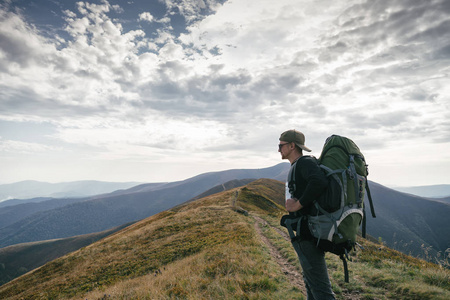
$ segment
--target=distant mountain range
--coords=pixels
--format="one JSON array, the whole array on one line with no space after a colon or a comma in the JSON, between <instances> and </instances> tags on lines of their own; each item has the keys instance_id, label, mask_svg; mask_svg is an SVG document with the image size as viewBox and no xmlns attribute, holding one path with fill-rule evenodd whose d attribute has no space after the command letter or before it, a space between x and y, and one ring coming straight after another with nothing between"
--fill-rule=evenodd
<instances>
[{"instance_id":1,"label":"distant mountain range","mask_svg":"<svg viewBox=\"0 0 450 300\"><path fill-rule=\"evenodd\" d=\"M272 167L260 169L234 170L206 173L182 181L167 183L154 183L144 184L106 194L82 198L49 199L36 203L26 203L0 207L0 248L21 243L64 238L103 231L130 222L140 220L183 203L245 184L257 178L267 178L282 181L286 179L289 166L287 162ZM402 252L419 256L423 255L425 249L429 256L435 257L438 252L443 253L450 245L450 205L442 199L434 200L399 192L370 181L377 219L372 219L369 214L367 221L367 232L376 239L380 239L389 246Z\"/></svg>"},{"instance_id":2,"label":"distant mountain range","mask_svg":"<svg viewBox=\"0 0 450 300\"><path fill-rule=\"evenodd\" d=\"M286 178L289 164L282 163L272 167L260 169L234 170L206 173L181 181L163 184L143 184L124 190L102 195L85 198L59 199L53 199L36 203L27 203L0 208L0 247L3 247L20 243L67 237L102 231L126 223L142 219L180 204L216 186L232 180L266 178L281 180Z\"/></svg>"},{"instance_id":3,"label":"distant mountain range","mask_svg":"<svg viewBox=\"0 0 450 300\"><path fill-rule=\"evenodd\" d=\"M397 190L398 191L415 195L423 197L438 198L450 197L450 184L443 184L439 185L418 186L412 187L394 187L393 189Z\"/></svg>"},{"instance_id":4,"label":"distant mountain range","mask_svg":"<svg viewBox=\"0 0 450 300\"><path fill-rule=\"evenodd\" d=\"M51 183L28 180L9 184L0 184L0 201L12 199L26 199L35 198L33 202L38 202L44 200L45 197L59 198L74 197L84 197L107 193L122 189L127 189L142 183L136 182L111 182L93 181L89 180L81 181L58 183ZM15 203L19 203L17 200Z\"/></svg>"},{"instance_id":5,"label":"distant mountain range","mask_svg":"<svg viewBox=\"0 0 450 300\"><path fill-rule=\"evenodd\" d=\"M24 243L8 246L0 249L0 286L29 271L39 267L46 263L86 246L94 242L112 234L134 223L130 222L114 228L100 232L93 233L64 238ZM185 203L197 200L210 195L245 185L255 180L253 179L244 179L240 180L233 180L219 185L210 189L198 196L185 202Z\"/></svg>"}]
</instances>

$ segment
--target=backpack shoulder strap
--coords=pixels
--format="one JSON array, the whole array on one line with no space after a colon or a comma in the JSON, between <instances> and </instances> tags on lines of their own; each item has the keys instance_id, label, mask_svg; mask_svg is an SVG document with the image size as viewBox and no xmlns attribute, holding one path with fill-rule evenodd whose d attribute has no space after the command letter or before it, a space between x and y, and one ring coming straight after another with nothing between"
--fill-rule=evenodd
<instances>
[{"instance_id":1,"label":"backpack shoulder strap","mask_svg":"<svg viewBox=\"0 0 450 300\"><path fill-rule=\"evenodd\" d=\"M296 190L296 180L295 182L296 174L296 168L298 160L291 165L288 176L288 186L290 194L293 196Z\"/></svg>"}]
</instances>

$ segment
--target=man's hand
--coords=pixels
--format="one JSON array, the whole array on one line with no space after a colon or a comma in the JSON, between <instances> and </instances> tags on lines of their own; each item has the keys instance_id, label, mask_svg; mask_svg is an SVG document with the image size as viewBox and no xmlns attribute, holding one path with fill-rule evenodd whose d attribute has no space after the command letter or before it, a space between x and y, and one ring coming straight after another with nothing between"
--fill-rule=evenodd
<instances>
[{"instance_id":1,"label":"man's hand","mask_svg":"<svg viewBox=\"0 0 450 300\"><path fill-rule=\"evenodd\" d=\"M291 199L287 199L285 203L286 210L289 212L295 212L301 209L303 207L297 199L289 198Z\"/></svg>"}]
</instances>

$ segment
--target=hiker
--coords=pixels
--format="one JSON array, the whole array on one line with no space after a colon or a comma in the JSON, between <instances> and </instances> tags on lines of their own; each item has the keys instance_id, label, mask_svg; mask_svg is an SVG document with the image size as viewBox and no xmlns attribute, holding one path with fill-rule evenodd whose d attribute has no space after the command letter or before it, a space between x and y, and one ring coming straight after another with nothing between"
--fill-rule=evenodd
<instances>
[{"instance_id":1,"label":"hiker","mask_svg":"<svg viewBox=\"0 0 450 300\"><path fill-rule=\"evenodd\" d=\"M282 159L287 159L290 163L296 167L295 174L295 191L293 196L287 191L285 206L289 213L296 216L303 215L307 215L312 207L314 202L325 190L328 184L328 180L314 158L303 154L303 150L309 152L312 150L305 146L305 138L304 134L296 130L289 130L282 133L279 140L278 150L281 154ZM307 222L307 218L301 218L299 230L299 238L292 241L295 250L299 258L303 271L303 277L307 292L307 300L324 300L335 299L334 294L332 291L325 260L325 253L317 247L309 230Z\"/></svg>"}]
</instances>

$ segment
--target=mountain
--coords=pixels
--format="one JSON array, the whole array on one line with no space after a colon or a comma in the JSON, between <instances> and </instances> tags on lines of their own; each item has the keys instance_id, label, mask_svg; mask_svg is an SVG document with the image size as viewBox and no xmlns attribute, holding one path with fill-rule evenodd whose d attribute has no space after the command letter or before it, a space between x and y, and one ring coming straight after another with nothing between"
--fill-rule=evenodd
<instances>
[{"instance_id":1,"label":"mountain","mask_svg":"<svg viewBox=\"0 0 450 300\"><path fill-rule=\"evenodd\" d=\"M245 186L211 195L162 212L133 224L116 233L38 268L0 287L0 299L231 299L305 299L305 289L301 279L301 269L285 230L279 224L279 218L284 213L283 202L284 187L282 182L260 179ZM449 285L450 271L437 265L405 255L382 245L359 239L364 249L351 253L352 260L349 264L350 283L344 283L342 263L336 255L326 254L327 263L334 291L339 299L450 299ZM235 204L247 211L247 215L234 211Z\"/></svg>"},{"instance_id":2,"label":"mountain","mask_svg":"<svg viewBox=\"0 0 450 300\"><path fill-rule=\"evenodd\" d=\"M108 194L73 200L55 199L39 203L39 205L61 205L54 208L41 208L39 212L31 213L37 204L27 204L0 209L0 224L10 223L0 229L0 247L27 242L67 237L102 231L125 223L139 220L184 203L189 200L207 196L231 188L241 186L252 180L247 178L274 178L284 180L290 165L285 163L268 168L252 170L232 170L202 174L182 181L160 184L144 184ZM370 181L377 218L373 219L369 216L367 220L367 233L381 240L388 246L406 253L435 260L439 255L443 256L446 250L450 248L450 222L447 216L450 212L448 204L396 191ZM75 201L63 205L63 201ZM21 218L13 219L20 214Z\"/></svg>"},{"instance_id":3,"label":"mountain","mask_svg":"<svg viewBox=\"0 0 450 300\"><path fill-rule=\"evenodd\" d=\"M195 197L188 201L193 201L202 198L206 197L210 195L214 194L234 188L244 186L257 179L242 179L240 180L232 180L216 186Z\"/></svg>"},{"instance_id":4,"label":"mountain","mask_svg":"<svg viewBox=\"0 0 450 300\"><path fill-rule=\"evenodd\" d=\"M29 271L39 267L48 262L74 251L93 243L130 225L129 223L106 231L67 238L19 244L0 249L0 285L10 281L15 278Z\"/></svg>"},{"instance_id":5,"label":"mountain","mask_svg":"<svg viewBox=\"0 0 450 300\"><path fill-rule=\"evenodd\" d=\"M450 197L450 185L448 184L442 184L440 185L417 186L413 187L395 187L394 189L401 192L408 193L419 196L423 197L438 198Z\"/></svg>"},{"instance_id":6,"label":"mountain","mask_svg":"<svg viewBox=\"0 0 450 300\"><path fill-rule=\"evenodd\" d=\"M117 190L108 194L104 194L81 198L38 198L18 200L20 199L7 200L0 203L0 228L10 225L35 213L43 211L49 211L49 210L65 206L69 204L103 198L110 196L123 194L133 189L127 190ZM163 185L163 183L150 183L145 185L147 190L156 189Z\"/></svg>"},{"instance_id":7,"label":"mountain","mask_svg":"<svg viewBox=\"0 0 450 300\"><path fill-rule=\"evenodd\" d=\"M370 181L369 184L371 190L377 217L373 218L369 215L367 219L367 232L376 238L381 238L388 246L408 254L419 256L427 255L431 257L436 257L438 252L445 256L445 251L450 248L450 220L448 217L450 214L450 204L444 203L421 197L396 191Z\"/></svg>"},{"instance_id":8,"label":"mountain","mask_svg":"<svg viewBox=\"0 0 450 300\"><path fill-rule=\"evenodd\" d=\"M28 180L9 184L0 184L0 201L11 199L35 199L45 197L59 198L76 197L84 197L112 192L116 190L129 188L141 184L137 182L112 182L90 181L89 180L81 181L58 183L51 183Z\"/></svg>"},{"instance_id":9,"label":"mountain","mask_svg":"<svg viewBox=\"0 0 450 300\"><path fill-rule=\"evenodd\" d=\"M52 197L34 197L36 198L22 199L14 199L4 200L0 202L0 208L3 207L12 206L20 204L31 203L37 203L53 199Z\"/></svg>"},{"instance_id":10,"label":"mountain","mask_svg":"<svg viewBox=\"0 0 450 300\"><path fill-rule=\"evenodd\" d=\"M0 261L3 265L3 269L0 267L0 285L5 283L25 273L30 270L37 268L50 261L60 257L70 252L77 250L113 233L129 225L129 223L101 232L60 239L49 240L18 244L0 249ZM244 179L242 180L233 180L217 186L188 201L192 201L220 192L245 185L255 180L253 179Z\"/></svg>"},{"instance_id":11,"label":"mountain","mask_svg":"<svg viewBox=\"0 0 450 300\"><path fill-rule=\"evenodd\" d=\"M89 198L66 198L60 199L46 198L46 200L42 200L37 202L29 202L21 203L23 201L19 199L20 203L14 205L9 205L2 207L0 205L0 228L5 227L36 213L43 211L47 211L74 203L84 201ZM12 201L14 201L13 199L0 203L0 204Z\"/></svg>"},{"instance_id":12,"label":"mountain","mask_svg":"<svg viewBox=\"0 0 450 300\"><path fill-rule=\"evenodd\" d=\"M441 202L445 203L450 204L450 197L445 197L443 198L435 198L435 200Z\"/></svg>"},{"instance_id":13,"label":"mountain","mask_svg":"<svg viewBox=\"0 0 450 300\"><path fill-rule=\"evenodd\" d=\"M270 178L277 179L286 177L289 164L282 163L269 168L257 169L232 170L206 173L181 181L164 184L143 184L124 190L89 198L69 199L54 199L37 203L32 203L0 208L0 217L5 216L4 221L0 221L3 226L0 230L0 248L19 243L61 238L102 231L126 223L142 219L180 204L204 192L214 186L219 185L231 180L237 180L249 178Z\"/></svg>"}]
</instances>

